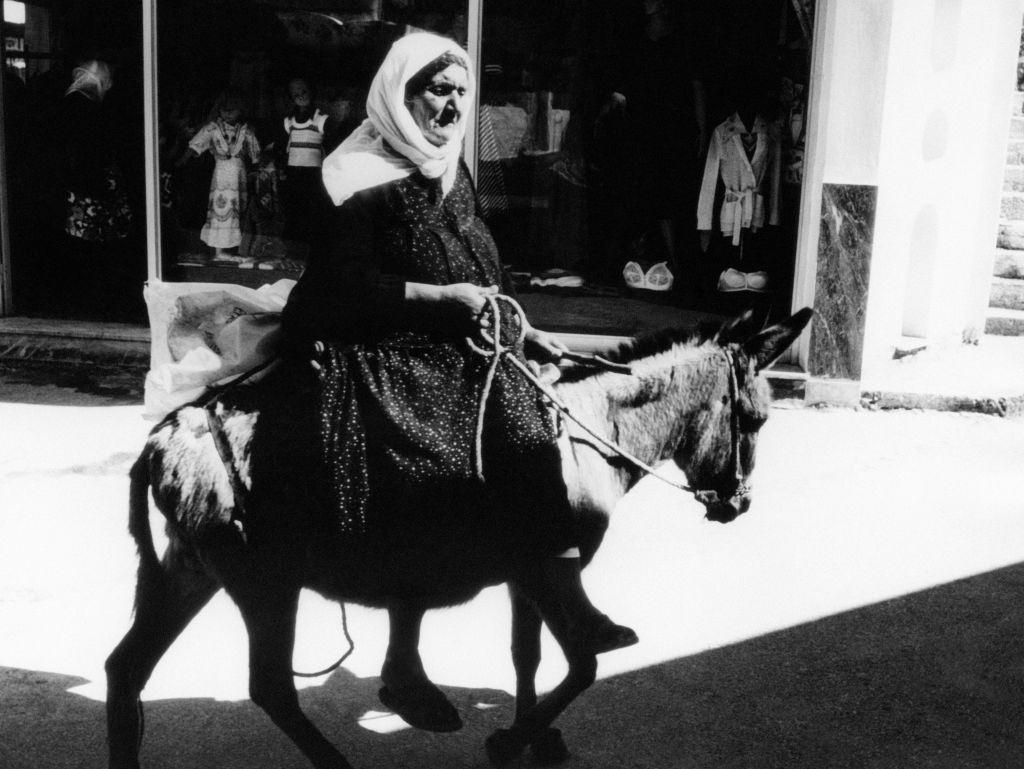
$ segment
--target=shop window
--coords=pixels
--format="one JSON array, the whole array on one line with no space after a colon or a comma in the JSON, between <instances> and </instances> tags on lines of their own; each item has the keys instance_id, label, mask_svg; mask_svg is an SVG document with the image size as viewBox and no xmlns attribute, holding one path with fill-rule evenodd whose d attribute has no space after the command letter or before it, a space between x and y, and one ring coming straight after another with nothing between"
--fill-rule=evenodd
<instances>
[{"instance_id":1,"label":"shop window","mask_svg":"<svg viewBox=\"0 0 1024 769\"><path fill-rule=\"evenodd\" d=\"M485 215L517 283L521 300L536 324L560 331L620 334L673 325L693 324L709 316L731 315L749 307L766 316L789 314L794 266L813 9L812 0L779 0L675 3L670 0L489 0L483 5L478 180Z\"/></svg>"},{"instance_id":2,"label":"shop window","mask_svg":"<svg viewBox=\"0 0 1024 769\"><path fill-rule=\"evenodd\" d=\"M320 161L364 119L366 88L391 43L411 29L428 29L466 42L466 2L343 0L332 2L185 0L158 4L159 161L161 205L161 247L164 277L173 280L212 281L257 285L299 276L316 241L316 229L329 203L320 178Z\"/></svg>"},{"instance_id":3,"label":"shop window","mask_svg":"<svg viewBox=\"0 0 1024 769\"><path fill-rule=\"evenodd\" d=\"M143 210L145 184L141 71L141 3L137 0L45 2L4 2L4 80L3 109L9 219L7 227L14 314L94 320L143 321L142 286L146 276L145 225Z\"/></svg>"}]
</instances>

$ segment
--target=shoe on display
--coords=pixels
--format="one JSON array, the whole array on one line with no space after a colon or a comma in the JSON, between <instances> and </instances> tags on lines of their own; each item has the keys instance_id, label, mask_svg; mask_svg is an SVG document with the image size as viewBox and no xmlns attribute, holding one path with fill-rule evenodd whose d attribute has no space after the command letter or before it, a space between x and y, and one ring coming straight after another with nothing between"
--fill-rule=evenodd
<instances>
[{"instance_id":1,"label":"shoe on display","mask_svg":"<svg viewBox=\"0 0 1024 769\"><path fill-rule=\"evenodd\" d=\"M210 263L219 266L236 266L241 264L246 258L237 255L222 253L214 256Z\"/></svg>"},{"instance_id":2,"label":"shoe on display","mask_svg":"<svg viewBox=\"0 0 1024 769\"><path fill-rule=\"evenodd\" d=\"M194 253L182 253L177 256L176 263L180 266L190 266L199 267L206 266L209 262L209 258L206 254Z\"/></svg>"},{"instance_id":3,"label":"shoe on display","mask_svg":"<svg viewBox=\"0 0 1024 769\"><path fill-rule=\"evenodd\" d=\"M582 276L575 272L561 268L551 268L535 275L530 280L530 285L543 287L547 286L562 287L581 287L585 284Z\"/></svg>"}]
</instances>

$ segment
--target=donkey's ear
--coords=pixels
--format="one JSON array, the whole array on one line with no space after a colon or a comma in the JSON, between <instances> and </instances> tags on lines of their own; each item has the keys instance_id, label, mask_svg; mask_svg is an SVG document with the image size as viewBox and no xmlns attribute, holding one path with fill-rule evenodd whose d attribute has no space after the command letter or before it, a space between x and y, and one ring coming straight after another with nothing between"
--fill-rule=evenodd
<instances>
[{"instance_id":1,"label":"donkey's ear","mask_svg":"<svg viewBox=\"0 0 1024 769\"><path fill-rule=\"evenodd\" d=\"M753 311L749 309L738 316L728 321L722 325L715 335L713 340L723 345L748 338L753 332L756 327L753 323Z\"/></svg>"},{"instance_id":2,"label":"donkey's ear","mask_svg":"<svg viewBox=\"0 0 1024 769\"><path fill-rule=\"evenodd\" d=\"M743 343L743 349L750 357L756 361L756 371L760 371L772 364L792 343L801 333L813 315L813 309L805 307L787 319L778 324L764 330Z\"/></svg>"}]
</instances>

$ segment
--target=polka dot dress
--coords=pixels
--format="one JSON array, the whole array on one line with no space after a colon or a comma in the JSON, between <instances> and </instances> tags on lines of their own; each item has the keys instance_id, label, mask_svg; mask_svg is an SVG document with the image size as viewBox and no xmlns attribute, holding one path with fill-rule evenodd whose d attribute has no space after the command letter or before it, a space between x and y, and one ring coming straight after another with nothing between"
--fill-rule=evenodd
<instances>
[{"instance_id":1,"label":"polka dot dress","mask_svg":"<svg viewBox=\"0 0 1024 769\"><path fill-rule=\"evenodd\" d=\"M385 335L353 344L348 333L344 345L325 339L325 350L320 356L320 425L328 471L343 530L358 532L366 528L373 500L386 498L393 503L411 502L448 484L474 484L476 421L488 360L469 350L460 335L440 329L394 328ZM442 200L439 185L417 174L387 185L376 196L374 241L384 253L375 255L390 273L401 275L405 280L439 285L462 282L484 285L503 285L496 247L483 222L476 216L473 189L462 168L451 191ZM565 492L560 467L551 449L554 442L553 424L537 392L510 363L504 363L498 369L486 407L484 473L501 473L505 482L521 468L548 476L529 480ZM542 468L534 458L546 456Z\"/></svg>"}]
</instances>

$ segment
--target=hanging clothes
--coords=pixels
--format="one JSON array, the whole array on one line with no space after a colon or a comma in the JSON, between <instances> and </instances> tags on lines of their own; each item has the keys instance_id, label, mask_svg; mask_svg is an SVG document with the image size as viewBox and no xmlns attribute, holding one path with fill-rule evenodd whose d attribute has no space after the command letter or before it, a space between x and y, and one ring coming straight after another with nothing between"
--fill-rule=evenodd
<instances>
[{"instance_id":1,"label":"hanging clothes","mask_svg":"<svg viewBox=\"0 0 1024 769\"><path fill-rule=\"evenodd\" d=\"M715 195L719 177L724 185L725 191L719 215L719 227L724 236L729 237L733 245L739 245L743 230L757 231L765 225L765 209L767 204L768 212L767 224L775 225L779 224L779 195L781 172L781 148L779 133L759 115L754 120L752 128L749 132L737 113L713 129L698 202L697 230L712 230Z\"/></svg>"}]
</instances>

